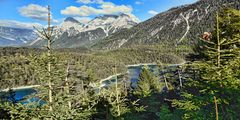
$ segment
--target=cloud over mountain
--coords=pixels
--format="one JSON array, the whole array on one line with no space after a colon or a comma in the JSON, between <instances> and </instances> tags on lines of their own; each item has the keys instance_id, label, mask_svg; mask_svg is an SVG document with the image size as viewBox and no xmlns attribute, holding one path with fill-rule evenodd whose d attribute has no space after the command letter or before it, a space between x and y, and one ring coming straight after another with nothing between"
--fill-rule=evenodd
<instances>
[{"instance_id":1,"label":"cloud over mountain","mask_svg":"<svg viewBox=\"0 0 240 120\"><path fill-rule=\"evenodd\" d=\"M88 17L73 17L81 23L86 24L93 19L90 18Z\"/></svg>"},{"instance_id":2,"label":"cloud over mountain","mask_svg":"<svg viewBox=\"0 0 240 120\"><path fill-rule=\"evenodd\" d=\"M0 26L10 27L17 28L34 29L33 28L33 26L39 27L42 26L41 24L37 23L31 23L21 22L14 20L0 20Z\"/></svg>"},{"instance_id":3,"label":"cloud over mountain","mask_svg":"<svg viewBox=\"0 0 240 120\"><path fill-rule=\"evenodd\" d=\"M158 14L158 12L153 10L149 10L151 11L148 11L149 14L154 15Z\"/></svg>"},{"instance_id":4,"label":"cloud over mountain","mask_svg":"<svg viewBox=\"0 0 240 120\"><path fill-rule=\"evenodd\" d=\"M126 13L131 13L132 11L132 7L124 5L116 5L113 3L109 2L105 2L105 3L100 5L99 8L96 8L89 6L84 5L79 7L74 6L70 6L65 9L61 11L62 14L67 15L86 16L94 15L105 14L109 14Z\"/></svg>"},{"instance_id":5,"label":"cloud over mountain","mask_svg":"<svg viewBox=\"0 0 240 120\"><path fill-rule=\"evenodd\" d=\"M35 4L30 4L26 6L24 6L19 8L18 10L21 16L22 16L38 20L45 21L47 20L48 16L48 11L47 6L42 6ZM54 22L58 22L57 20L53 19L51 20Z\"/></svg>"},{"instance_id":6,"label":"cloud over mountain","mask_svg":"<svg viewBox=\"0 0 240 120\"><path fill-rule=\"evenodd\" d=\"M47 14L48 16L47 12L48 13L47 7L45 7L35 4L29 4L29 5L21 7L20 9L19 7L19 12L22 16L27 17L34 19L41 20L47 20Z\"/></svg>"},{"instance_id":7,"label":"cloud over mountain","mask_svg":"<svg viewBox=\"0 0 240 120\"><path fill-rule=\"evenodd\" d=\"M89 4L97 3L100 4L104 2L103 0L77 0L78 3Z\"/></svg>"},{"instance_id":8,"label":"cloud over mountain","mask_svg":"<svg viewBox=\"0 0 240 120\"><path fill-rule=\"evenodd\" d=\"M75 6L71 6L64 8L66 9L61 10L61 14L69 16L83 16L85 17L95 15L101 15L106 14L104 15L116 14L123 13L127 14L132 17L137 21L139 21L139 20L136 16L132 14L133 10L134 9L130 6L126 5L117 5L111 2L105 2L101 0L79 0L77 1L86 4L95 3L93 4L98 4L99 6L95 8L95 7L84 5L79 7Z\"/></svg>"}]
</instances>

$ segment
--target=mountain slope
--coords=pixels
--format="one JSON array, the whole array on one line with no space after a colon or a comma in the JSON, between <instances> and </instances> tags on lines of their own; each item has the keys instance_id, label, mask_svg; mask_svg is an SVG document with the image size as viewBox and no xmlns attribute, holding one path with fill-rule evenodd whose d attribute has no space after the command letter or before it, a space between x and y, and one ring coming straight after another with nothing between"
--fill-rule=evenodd
<instances>
[{"instance_id":1,"label":"mountain slope","mask_svg":"<svg viewBox=\"0 0 240 120\"><path fill-rule=\"evenodd\" d=\"M25 44L30 42L36 39L37 37L37 36L33 30L28 29L24 29L16 28L6 27L0 26L0 46L18 46L25 45Z\"/></svg>"},{"instance_id":2,"label":"mountain slope","mask_svg":"<svg viewBox=\"0 0 240 120\"><path fill-rule=\"evenodd\" d=\"M69 17L64 20L64 22L55 29L55 41L53 45L54 47L59 48L68 48L83 47L87 47L92 45L102 39L116 32L121 30L130 28L137 24L131 17L125 14L121 14L119 15L106 15L97 17L87 23L88 24L83 24L76 20L76 19ZM43 45L47 43L42 40L38 40L31 43L30 46L37 47L43 46Z\"/></svg>"},{"instance_id":3,"label":"mountain slope","mask_svg":"<svg viewBox=\"0 0 240 120\"><path fill-rule=\"evenodd\" d=\"M215 15L216 11L221 7L226 6L232 6L239 9L240 7L240 1L236 0L200 0L193 4L173 8L165 12L161 13L150 19L135 26L130 29L123 31L118 32L107 37L102 40L94 45L93 48L116 49L122 47L127 47L141 44L145 44L168 43L179 44L183 43L185 44L189 44L193 43L196 38L200 37L204 31L212 31L214 27Z\"/></svg>"}]
</instances>

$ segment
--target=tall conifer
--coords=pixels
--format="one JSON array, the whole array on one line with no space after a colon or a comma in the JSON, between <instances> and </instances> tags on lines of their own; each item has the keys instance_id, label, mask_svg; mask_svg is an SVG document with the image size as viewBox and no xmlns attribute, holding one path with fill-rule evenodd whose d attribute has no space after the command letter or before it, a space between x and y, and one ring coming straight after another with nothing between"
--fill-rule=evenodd
<instances>
[{"instance_id":1,"label":"tall conifer","mask_svg":"<svg viewBox=\"0 0 240 120\"><path fill-rule=\"evenodd\" d=\"M186 111L184 117L190 119L194 118L209 119L235 119L239 118L239 114L236 113L239 111L239 97L240 80L239 75L235 74L240 72L239 65L239 61L240 53L239 55L240 31L240 11L231 9L226 9L218 14L217 12L216 25L216 30L213 35L213 38L209 40L201 40L204 42L203 51L199 51L204 53L203 59L199 61L193 63L189 66L196 73L194 79L193 77L189 78L185 87L185 92L182 94L183 98L182 100L174 100L173 104ZM234 63L237 66L233 66Z\"/></svg>"}]
</instances>

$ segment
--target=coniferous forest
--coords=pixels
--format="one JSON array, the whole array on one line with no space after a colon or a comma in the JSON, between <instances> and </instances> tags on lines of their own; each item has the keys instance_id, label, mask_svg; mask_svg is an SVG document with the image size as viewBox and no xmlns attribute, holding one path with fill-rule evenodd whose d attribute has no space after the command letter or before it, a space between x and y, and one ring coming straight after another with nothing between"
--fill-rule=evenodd
<instances>
[{"instance_id":1,"label":"coniferous forest","mask_svg":"<svg viewBox=\"0 0 240 120\"><path fill-rule=\"evenodd\" d=\"M215 16L214 30L209 34L203 36L197 36L192 45L181 43L177 44L170 42L166 42L149 45L141 45L110 50L106 49L88 48L81 47L77 48L58 48L52 47L54 43L53 28L49 22L52 16L48 15L49 24L47 28L40 29L36 28L37 33L47 44L42 48L16 47L0 47L0 119L11 119L36 120L40 119L63 120L236 120L240 119L240 13L239 9L225 8L218 11ZM138 78L134 85L128 70L137 66L141 63ZM21 89L19 88L30 87L34 92L19 99L15 97ZM150 65L143 63L153 63L154 67Z\"/></svg>"}]
</instances>

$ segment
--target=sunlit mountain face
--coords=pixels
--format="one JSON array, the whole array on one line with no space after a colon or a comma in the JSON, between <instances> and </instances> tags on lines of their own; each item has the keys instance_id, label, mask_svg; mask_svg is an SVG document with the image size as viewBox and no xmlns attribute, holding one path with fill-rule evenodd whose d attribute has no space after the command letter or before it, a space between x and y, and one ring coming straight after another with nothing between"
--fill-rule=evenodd
<instances>
[{"instance_id":1,"label":"sunlit mountain face","mask_svg":"<svg viewBox=\"0 0 240 120\"><path fill-rule=\"evenodd\" d=\"M132 27L137 24L137 22L129 16L125 14L120 14L118 15L106 15L97 17L93 19L87 23L81 23L77 20L71 17L66 18L63 23L56 27L54 37L55 35L55 42L54 46L58 48L64 48L85 47L89 47L95 43L108 36L112 34L121 30L128 29ZM44 44L44 41L39 39L30 43L30 46L37 47L38 47Z\"/></svg>"},{"instance_id":2,"label":"sunlit mountain face","mask_svg":"<svg viewBox=\"0 0 240 120\"><path fill-rule=\"evenodd\" d=\"M164 43L165 44L172 43L170 44L176 45L180 44L191 45L197 42L197 40L201 37L204 32L214 32L216 24L216 15L217 11L220 11L228 6L231 6L231 8L240 9L240 2L235 0L202 0L195 3L181 6L173 8L167 11L160 13L146 21L142 22L128 30L118 32L112 35L105 38L97 43L93 47L104 49L117 49L123 47L129 47L137 45L147 45L145 44L151 45Z\"/></svg>"}]
</instances>

